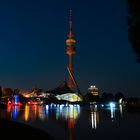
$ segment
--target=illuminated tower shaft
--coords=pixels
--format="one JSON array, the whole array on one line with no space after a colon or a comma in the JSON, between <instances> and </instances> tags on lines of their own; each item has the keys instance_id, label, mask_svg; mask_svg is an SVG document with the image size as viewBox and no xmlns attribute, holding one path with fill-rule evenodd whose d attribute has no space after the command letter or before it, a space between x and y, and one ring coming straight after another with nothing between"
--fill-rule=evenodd
<instances>
[{"instance_id":1,"label":"illuminated tower shaft","mask_svg":"<svg viewBox=\"0 0 140 140\"><path fill-rule=\"evenodd\" d=\"M70 9L70 30L68 35L68 39L66 41L66 54L67 54L69 58L69 62L68 66L71 73L73 75L74 70L73 69L73 55L76 54L76 50L75 46L76 42L73 37L74 37L73 33L72 32L72 16L71 12L72 12ZM73 90L77 87L76 86L71 76L69 74L69 79L68 84L69 88Z\"/></svg>"}]
</instances>

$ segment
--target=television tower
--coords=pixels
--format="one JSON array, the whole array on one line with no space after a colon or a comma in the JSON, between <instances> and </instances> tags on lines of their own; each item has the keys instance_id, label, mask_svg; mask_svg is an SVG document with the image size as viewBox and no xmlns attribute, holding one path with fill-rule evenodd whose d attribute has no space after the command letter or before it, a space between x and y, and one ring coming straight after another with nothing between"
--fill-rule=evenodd
<instances>
[{"instance_id":1,"label":"television tower","mask_svg":"<svg viewBox=\"0 0 140 140\"><path fill-rule=\"evenodd\" d=\"M68 39L66 41L66 54L68 55L69 59L68 68L71 74L71 75L69 74L68 85L71 90L73 90L77 87L76 86L73 80L72 76L74 71L73 68L73 55L76 54L76 46L75 48L76 41L74 39L74 34L72 32L72 10L70 10L70 23L69 21L70 26L70 30L68 35Z\"/></svg>"}]
</instances>

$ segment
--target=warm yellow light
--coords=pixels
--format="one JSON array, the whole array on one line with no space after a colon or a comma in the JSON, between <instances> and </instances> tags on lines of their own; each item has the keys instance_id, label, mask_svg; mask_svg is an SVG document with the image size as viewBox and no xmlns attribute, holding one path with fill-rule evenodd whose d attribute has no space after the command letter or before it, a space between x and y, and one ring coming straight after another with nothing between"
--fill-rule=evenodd
<instances>
[{"instance_id":1,"label":"warm yellow light","mask_svg":"<svg viewBox=\"0 0 140 140\"><path fill-rule=\"evenodd\" d=\"M29 98L29 95L25 95L26 98Z\"/></svg>"},{"instance_id":2,"label":"warm yellow light","mask_svg":"<svg viewBox=\"0 0 140 140\"><path fill-rule=\"evenodd\" d=\"M25 121L28 121L29 115L29 107L26 103L25 108L25 114L24 112Z\"/></svg>"}]
</instances>

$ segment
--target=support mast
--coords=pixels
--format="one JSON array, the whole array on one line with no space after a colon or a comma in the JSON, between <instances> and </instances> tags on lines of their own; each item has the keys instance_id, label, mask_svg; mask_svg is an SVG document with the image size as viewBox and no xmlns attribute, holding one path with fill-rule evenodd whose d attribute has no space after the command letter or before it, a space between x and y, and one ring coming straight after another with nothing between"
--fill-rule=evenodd
<instances>
[{"instance_id":1,"label":"support mast","mask_svg":"<svg viewBox=\"0 0 140 140\"><path fill-rule=\"evenodd\" d=\"M66 54L68 55L69 59L68 67L70 71L70 72L73 76L74 71L73 66L73 55L76 54L76 46L75 48L76 41L74 39L74 34L72 32L72 10L70 10L70 23L69 21L70 26L70 30L68 35L68 39L66 41ZM71 76L69 75L68 85L71 90L75 90L76 89L74 81L73 81Z\"/></svg>"}]
</instances>

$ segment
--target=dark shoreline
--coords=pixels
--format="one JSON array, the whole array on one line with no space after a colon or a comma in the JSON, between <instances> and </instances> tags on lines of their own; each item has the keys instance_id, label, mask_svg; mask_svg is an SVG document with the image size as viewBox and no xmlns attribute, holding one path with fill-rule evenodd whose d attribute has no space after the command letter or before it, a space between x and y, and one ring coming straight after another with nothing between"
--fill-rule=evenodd
<instances>
[{"instance_id":1,"label":"dark shoreline","mask_svg":"<svg viewBox=\"0 0 140 140\"><path fill-rule=\"evenodd\" d=\"M7 138L14 139L21 139L26 138L24 139L30 138L36 140L54 140L54 138L47 133L43 131L28 125L18 122L10 120L2 119L0 117L0 136L7 139Z\"/></svg>"}]
</instances>

